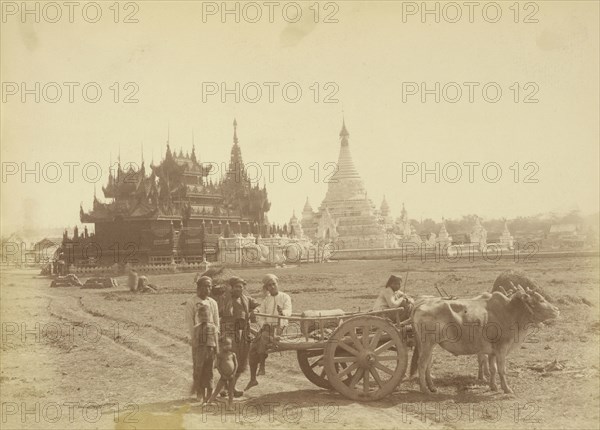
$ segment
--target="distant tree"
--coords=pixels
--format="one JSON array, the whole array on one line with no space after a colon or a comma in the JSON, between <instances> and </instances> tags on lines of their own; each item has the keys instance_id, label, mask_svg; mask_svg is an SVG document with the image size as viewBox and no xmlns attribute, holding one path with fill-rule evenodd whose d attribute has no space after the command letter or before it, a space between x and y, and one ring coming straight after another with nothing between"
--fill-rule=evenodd
<instances>
[{"instance_id":1,"label":"distant tree","mask_svg":"<svg viewBox=\"0 0 600 430\"><path fill-rule=\"evenodd\" d=\"M564 224L582 224L584 220L579 210L573 210L563 217L559 219L559 223Z\"/></svg>"},{"instance_id":2,"label":"distant tree","mask_svg":"<svg viewBox=\"0 0 600 430\"><path fill-rule=\"evenodd\" d=\"M455 220L451 219L445 219L446 230L451 234L461 231L461 225L460 221Z\"/></svg>"},{"instance_id":3,"label":"distant tree","mask_svg":"<svg viewBox=\"0 0 600 430\"><path fill-rule=\"evenodd\" d=\"M489 232L502 232L504 228L504 224L505 220L503 219L490 219L482 223L485 229ZM510 222L509 224L509 229L510 227Z\"/></svg>"},{"instance_id":4,"label":"distant tree","mask_svg":"<svg viewBox=\"0 0 600 430\"><path fill-rule=\"evenodd\" d=\"M420 234L424 234L428 235L432 233L438 234L439 230L441 227L441 223L437 224L434 220L430 218L426 218L420 223L418 223L418 227L417 230Z\"/></svg>"}]
</instances>

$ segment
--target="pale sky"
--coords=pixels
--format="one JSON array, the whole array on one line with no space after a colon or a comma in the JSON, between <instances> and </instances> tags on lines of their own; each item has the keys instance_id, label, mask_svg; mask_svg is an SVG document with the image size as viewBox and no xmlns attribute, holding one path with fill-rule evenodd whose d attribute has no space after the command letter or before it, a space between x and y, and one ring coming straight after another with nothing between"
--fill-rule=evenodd
<instances>
[{"instance_id":1,"label":"pale sky","mask_svg":"<svg viewBox=\"0 0 600 430\"><path fill-rule=\"evenodd\" d=\"M109 159L140 162L142 143L146 163L164 156L168 127L172 149L190 151L193 131L200 161L227 162L232 143L232 120L236 117L244 161L263 165L263 177L269 172L264 163L275 162L273 182L266 185L273 205L268 218L277 223L287 222L294 209L300 213L307 195L315 209L326 194L325 163L337 161L343 110L354 161L376 206L385 194L395 217L404 202L411 218L451 218L474 213L486 218L512 217L575 207L586 213L598 211L599 107L599 6L597 1L537 2L539 11L521 9L517 24L511 2L500 2L503 14L497 23L487 23L477 8L470 24L467 9L458 23L437 22L429 15L423 24L419 14L402 17L403 2L336 2L338 10L320 3L319 23L314 23L313 1L304 3L303 18L296 24L286 23L279 8L270 24L266 6L260 23L235 22L231 15L224 24L219 15L203 17L201 2L138 2L137 23L115 23L111 3L102 3L102 16L97 23L87 23L78 8L70 24L66 7L59 22L51 23L56 11L41 11L39 24L28 14L23 24L19 11L3 10L2 36L2 223L3 233L29 222L46 228L78 225L79 203L90 209L94 186L83 179L81 166L97 162L105 171L96 185L99 197L107 178ZM424 83L430 89L456 81L464 93L455 104L429 95L423 104L419 95L402 95L409 82ZM436 161L453 177L456 164L462 166L463 178L456 183L415 175L402 179L403 163L434 169ZM28 174L22 184L20 173L9 175L15 163L35 170L35 162L62 164L62 178L53 184ZM225 83L230 89L256 82L264 93L254 104L252 84L238 103L231 94L223 104L220 94L203 96L203 83ZM33 93L21 102L20 83L33 90L38 81L49 99L56 96L51 82L57 82L63 93L56 103L35 102ZM83 99L81 87L91 81L102 88L101 100L94 104ZM502 168L502 177L494 184L485 181L480 167L493 162ZM302 177L294 184L284 179L282 166L294 162L302 168ZM281 87L292 82L303 90L296 104L283 99ZM495 96L494 87L501 87L502 95L498 103L485 102L481 90L489 82L489 97ZM137 85L136 104L121 101L133 88L127 82ZM73 184L63 163L75 161ZM466 163L474 162L474 183L469 183ZM273 102L269 103L267 82L276 82ZM476 82L472 104L464 82ZM77 82L72 103L65 82ZM334 104L322 100L337 87ZM447 99L456 96L453 86L446 86ZM115 83L120 87L118 104L113 101ZM338 23L322 22L333 11ZM515 163L519 163L519 183L514 183ZM538 183L523 183L529 172ZM531 13L538 23L521 22ZM134 9L120 10L119 21ZM539 103L523 103L528 94ZM33 214L24 215L24 207L33 207ZM54 167L43 171L54 177ZM517 81L519 103L514 102ZM320 174L315 182L315 162Z\"/></svg>"}]
</instances>

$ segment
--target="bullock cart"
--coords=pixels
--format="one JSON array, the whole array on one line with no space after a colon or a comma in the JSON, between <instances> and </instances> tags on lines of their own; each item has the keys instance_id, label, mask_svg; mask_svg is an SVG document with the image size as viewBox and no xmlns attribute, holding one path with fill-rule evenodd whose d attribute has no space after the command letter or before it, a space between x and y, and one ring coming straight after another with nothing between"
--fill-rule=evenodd
<instances>
[{"instance_id":1,"label":"bullock cart","mask_svg":"<svg viewBox=\"0 0 600 430\"><path fill-rule=\"evenodd\" d=\"M401 308L381 311L347 313L342 311L310 311L285 317L254 313L258 316L288 320L288 325L281 335L276 338L274 351L296 351L300 369L309 381L322 388L336 390L344 396L357 401L371 401L380 399L392 393L402 380L407 370L409 345L412 339L412 328L408 319L408 311Z\"/></svg>"}]
</instances>

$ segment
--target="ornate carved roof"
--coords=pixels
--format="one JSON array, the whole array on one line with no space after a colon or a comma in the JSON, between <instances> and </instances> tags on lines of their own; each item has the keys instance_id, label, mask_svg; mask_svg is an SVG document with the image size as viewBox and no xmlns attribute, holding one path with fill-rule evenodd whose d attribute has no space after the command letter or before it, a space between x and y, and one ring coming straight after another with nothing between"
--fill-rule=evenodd
<instances>
[{"instance_id":1,"label":"ornate carved roof","mask_svg":"<svg viewBox=\"0 0 600 430\"><path fill-rule=\"evenodd\" d=\"M265 219L265 213L271 208L266 189L252 184L245 174L237 133L237 122L234 120L234 143L231 151L230 170L224 180L217 183L204 179L210 171L210 166L204 166L197 160L194 146L191 153L184 154L182 148L177 155L172 152L168 141L164 159L157 165L151 165L151 174L147 177L143 160L139 170L135 171L132 166L126 171L122 169L120 161L115 172L110 171L107 185L103 187L104 197L113 200L107 203L102 203L94 196L93 209L87 213L80 209L81 222L109 221L118 218L141 219L152 219L177 216L183 217L198 216L205 214L231 216L237 219L244 218L263 223ZM206 207L199 212L198 207Z\"/></svg>"}]
</instances>

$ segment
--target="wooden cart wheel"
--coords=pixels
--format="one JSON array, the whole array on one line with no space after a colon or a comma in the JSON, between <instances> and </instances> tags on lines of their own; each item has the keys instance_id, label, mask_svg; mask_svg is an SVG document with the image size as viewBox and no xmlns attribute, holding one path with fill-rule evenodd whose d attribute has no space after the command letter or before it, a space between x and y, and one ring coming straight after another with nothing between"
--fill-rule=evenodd
<instances>
[{"instance_id":1,"label":"wooden cart wheel","mask_svg":"<svg viewBox=\"0 0 600 430\"><path fill-rule=\"evenodd\" d=\"M300 368L309 381L318 386L325 389L332 389L332 387L328 380L324 364L324 349L319 349L297 350L297 357ZM340 371L347 367L347 363L343 362L336 364L336 368ZM349 354L342 350L343 351L338 351L338 355L341 353L347 356ZM350 377L349 376L343 380L347 383L349 383Z\"/></svg>"},{"instance_id":2,"label":"wooden cart wheel","mask_svg":"<svg viewBox=\"0 0 600 430\"><path fill-rule=\"evenodd\" d=\"M380 399L387 395L391 394L401 381L406 372L408 360L408 348L403 341L397 328L388 320L380 317L368 316L359 316L343 323L329 339L324 352L325 369L328 381L334 389L350 399L358 401L371 401ZM344 363L346 368L341 369L336 365Z\"/></svg>"},{"instance_id":3,"label":"wooden cart wheel","mask_svg":"<svg viewBox=\"0 0 600 430\"><path fill-rule=\"evenodd\" d=\"M308 350L297 350L297 357L300 368L309 381L322 388L331 389L331 384L328 382L323 361L323 357L324 349L312 349Z\"/></svg>"}]
</instances>

